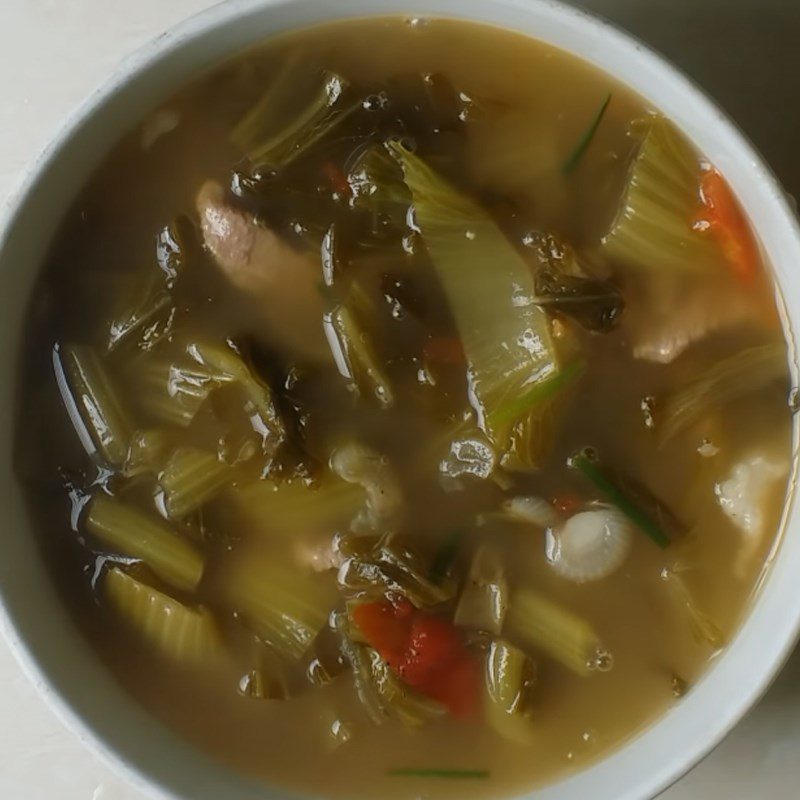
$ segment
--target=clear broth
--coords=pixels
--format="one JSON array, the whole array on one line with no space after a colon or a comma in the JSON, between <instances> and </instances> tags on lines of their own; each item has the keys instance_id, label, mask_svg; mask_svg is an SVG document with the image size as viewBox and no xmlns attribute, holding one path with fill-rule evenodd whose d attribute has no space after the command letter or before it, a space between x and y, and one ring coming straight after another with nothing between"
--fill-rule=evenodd
<instances>
[{"instance_id":1,"label":"clear broth","mask_svg":"<svg viewBox=\"0 0 800 800\"><path fill-rule=\"evenodd\" d=\"M120 142L76 200L52 246L31 306L20 381L18 469L26 487L44 554L77 622L117 677L153 714L226 763L270 782L321 797L454 798L507 796L534 788L591 763L656 720L675 700L676 678L691 689L716 652L698 635L660 576L678 557L675 550L660 551L638 533L623 568L605 580L577 585L553 575L539 534L510 525L475 535L495 538L514 585L532 585L592 623L615 658L612 670L584 679L542 656L531 716L538 736L532 748L503 741L479 719L465 722L446 718L410 732L396 721L373 727L358 705L349 673L287 701L258 701L239 694L244 649L227 667L190 670L167 664L119 624L96 589L105 553L70 524L71 505L64 482L80 495L96 477L70 426L53 381L51 359L54 342L90 340L107 316L115 275L153 264L155 234L179 214L194 215L195 192L210 177L226 185L243 158L227 139L231 128L261 94L268 78L294 51L304 53L302 71L337 70L360 87L382 87L399 74L438 73L490 112L471 118L451 140L428 125L414 133L419 153L437 153L441 170L485 203L517 245L531 228L558 232L580 251L598 242L615 215L635 146L628 129L649 110L645 101L584 62L542 43L509 32L461 22L382 19L328 25L285 35L212 70L163 105L178 124L144 149L141 138L151 119ZM791 424L786 381L719 408L707 428L692 428L658 451L642 417L642 397L663 395L725 356L764 341L782 341L769 271L763 264L752 285L753 301L769 306L772 325L736 328L703 339L670 365L653 364L631 357L634 318L627 317L608 335L579 335L588 367L543 471L515 477L515 492L548 495L587 488L563 465L570 454L590 442L611 466L638 476L678 513L691 515L693 533L674 546L689 568L684 576L695 603L729 641L749 603L776 535L787 483L779 480L764 507L767 532L742 568L738 562L742 536L719 508L713 488L748 450L762 447L789 469ZM450 412L464 390L463 377L445 377L445 399L416 383L417 367L398 355L417 333L387 320L382 347L401 402L391 414L355 404L332 370L309 383L303 400L321 428L358 434L390 456L403 486L416 486L420 468L431 475L423 487L408 491L407 529L435 544L463 517L493 510L504 494L496 487L476 484L467 492L443 493L435 479L435 464L421 466L419 443L441 431L441 411ZM208 336L248 337L270 354L276 352L252 302L224 281L205 254L177 290L185 325ZM210 567L197 599L218 609L213 563L252 557L262 544L241 530L231 549L209 544ZM558 169L610 91L613 99L578 169L565 181ZM387 774L398 766L489 770L487 780L406 779ZM422 278L418 287L437 327L452 326L436 283ZM312 152L296 170L299 185L312 185L321 163ZM346 719L354 734L343 746L331 747L331 719ZM708 435L720 452L704 459L696 449ZM222 511L209 524L222 531L237 524ZM269 369L285 377L287 361L277 356ZM226 612L220 612L223 628L236 626Z\"/></svg>"}]
</instances>

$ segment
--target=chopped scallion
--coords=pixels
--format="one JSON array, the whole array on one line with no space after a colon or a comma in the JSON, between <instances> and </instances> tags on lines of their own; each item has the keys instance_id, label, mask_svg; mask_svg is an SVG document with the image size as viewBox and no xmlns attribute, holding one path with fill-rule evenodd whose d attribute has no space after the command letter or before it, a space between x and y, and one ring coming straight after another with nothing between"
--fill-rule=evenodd
<instances>
[{"instance_id":1,"label":"chopped scallion","mask_svg":"<svg viewBox=\"0 0 800 800\"><path fill-rule=\"evenodd\" d=\"M586 366L584 360L576 360L562 368L559 372L544 380L533 384L530 389L499 408L491 418L493 424L500 426L521 417L526 411L552 397L563 388L570 384L582 374Z\"/></svg>"},{"instance_id":2,"label":"chopped scallion","mask_svg":"<svg viewBox=\"0 0 800 800\"><path fill-rule=\"evenodd\" d=\"M562 166L562 173L568 175L575 169L588 148L604 116L612 97L612 93L608 93L597 113L590 125L585 131L573 150Z\"/></svg>"},{"instance_id":3,"label":"chopped scallion","mask_svg":"<svg viewBox=\"0 0 800 800\"><path fill-rule=\"evenodd\" d=\"M658 523L635 503L629 499L613 478L592 458L584 451L570 458L568 462L570 466L576 469L592 482L608 501L617 507L633 522L657 545L662 548L666 548L670 543L670 539Z\"/></svg>"}]
</instances>

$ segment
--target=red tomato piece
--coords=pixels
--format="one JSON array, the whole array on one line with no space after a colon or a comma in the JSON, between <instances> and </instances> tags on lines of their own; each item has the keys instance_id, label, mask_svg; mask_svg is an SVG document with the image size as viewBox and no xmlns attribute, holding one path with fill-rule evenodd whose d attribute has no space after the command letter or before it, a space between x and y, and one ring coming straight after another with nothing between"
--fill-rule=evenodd
<instances>
[{"instance_id":1,"label":"red tomato piece","mask_svg":"<svg viewBox=\"0 0 800 800\"><path fill-rule=\"evenodd\" d=\"M398 669L399 674L408 685L424 690L427 683L439 673L446 670L453 661L462 654L463 645L459 636L451 624L440 618L419 614L412 622L406 657Z\"/></svg>"},{"instance_id":2,"label":"red tomato piece","mask_svg":"<svg viewBox=\"0 0 800 800\"><path fill-rule=\"evenodd\" d=\"M403 619L410 620L416 610L413 604L412 604L405 596L394 593L388 596L389 601L393 606L395 610L395 615L398 620Z\"/></svg>"},{"instance_id":3,"label":"red tomato piece","mask_svg":"<svg viewBox=\"0 0 800 800\"><path fill-rule=\"evenodd\" d=\"M395 606L387 602L375 602L357 605L353 612L353 619L368 643L377 650L381 657L393 667L403 662L408 644L410 629L410 621L409 617L398 619Z\"/></svg>"},{"instance_id":4,"label":"red tomato piece","mask_svg":"<svg viewBox=\"0 0 800 800\"><path fill-rule=\"evenodd\" d=\"M465 653L456 662L452 663L439 680L428 688L427 695L446 706L453 716L464 718L475 712L480 692L481 671L478 661L469 653Z\"/></svg>"},{"instance_id":5,"label":"red tomato piece","mask_svg":"<svg viewBox=\"0 0 800 800\"><path fill-rule=\"evenodd\" d=\"M756 273L758 259L756 244L747 220L729 186L720 173L712 168L703 172L700 183L700 193L704 208L700 212L697 221L707 223L707 231L714 236L727 260L741 280L751 280Z\"/></svg>"},{"instance_id":6,"label":"red tomato piece","mask_svg":"<svg viewBox=\"0 0 800 800\"><path fill-rule=\"evenodd\" d=\"M458 630L445 619L418 611L405 597L393 595L388 600L358 605L353 611L353 619L367 641L408 686L441 703L454 715L463 717L471 713L475 708L480 691L480 670L477 662L464 643Z\"/></svg>"}]
</instances>

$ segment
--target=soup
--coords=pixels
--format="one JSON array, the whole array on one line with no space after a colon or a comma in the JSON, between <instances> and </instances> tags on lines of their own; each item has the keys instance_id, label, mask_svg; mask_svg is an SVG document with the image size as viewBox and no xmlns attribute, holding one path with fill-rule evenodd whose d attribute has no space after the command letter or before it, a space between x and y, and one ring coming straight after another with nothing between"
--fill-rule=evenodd
<instances>
[{"instance_id":1,"label":"soup","mask_svg":"<svg viewBox=\"0 0 800 800\"><path fill-rule=\"evenodd\" d=\"M21 363L16 460L48 565L78 624L118 679L153 714L229 765L269 782L320 797L506 797L544 784L593 761L637 733L685 695L734 634L776 543L792 454L787 353L771 278L752 233L723 177L656 110L591 66L534 40L465 22L381 19L340 23L285 35L219 66L163 104L109 154L67 214L32 299Z\"/></svg>"}]
</instances>

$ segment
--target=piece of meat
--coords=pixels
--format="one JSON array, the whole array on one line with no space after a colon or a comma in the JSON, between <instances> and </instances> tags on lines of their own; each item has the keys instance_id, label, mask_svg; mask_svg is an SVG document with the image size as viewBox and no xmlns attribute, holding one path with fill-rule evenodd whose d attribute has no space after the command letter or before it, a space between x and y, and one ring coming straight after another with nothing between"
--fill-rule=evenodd
<instances>
[{"instance_id":1,"label":"piece of meat","mask_svg":"<svg viewBox=\"0 0 800 800\"><path fill-rule=\"evenodd\" d=\"M294 558L298 565L314 572L323 572L340 568L345 560L342 554L328 536L323 540L311 540L307 539L295 540L293 547Z\"/></svg>"},{"instance_id":2,"label":"piece of meat","mask_svg":"<svg viewBox=\"0 0 800 800\"><path fill-rule=\"evenodd\" d=\"M690 289L675 280L653 280L648 283L639 302L634 302L629 305L630 328L633 332L633 352L635 358L661 363L669 363L679 356L693 343L718 330L753 321L758 317L759 308L739 286L727 285L718 281L699 281Z\"/></svg>"},{"instance_id":3,"label":"piece of meat","mask_svg":"<svg viewBox=\"0 0 800 800\"><path fill-rule=\"evenodd\" d=\"M324 300L317 287L321 276L320 269L313 259L295 250L274 232L260 224L249 214L237 209L230 203L222 186L215 181L207 181L199 190L196 201L205 246L211 253L221 271L235 287L247 294L257 303L270 334L276 342L294 355L310 361L330 360L330 353L323 329Z\"/></svg>"},{"instance_id":4,"label":"piece of meat","mask_svg":"<svg viewBox=\"0 0 800 800\"><path fill-rule=\"evenodd\" d=\"M720 508L743 535L736 566L738 573L744 574L747 564L754 554L765 533L771 494L784 487L790 466L781 458L756 451L735 464L726 478L715 485L714 490Z\"/></svg>"}]
</instances>

